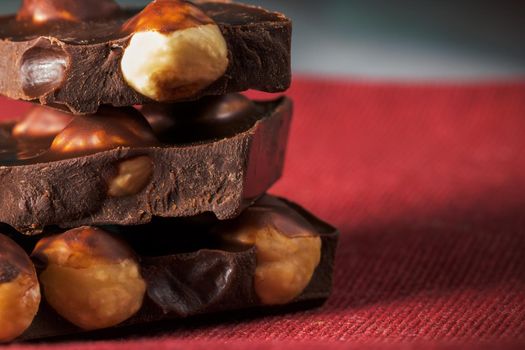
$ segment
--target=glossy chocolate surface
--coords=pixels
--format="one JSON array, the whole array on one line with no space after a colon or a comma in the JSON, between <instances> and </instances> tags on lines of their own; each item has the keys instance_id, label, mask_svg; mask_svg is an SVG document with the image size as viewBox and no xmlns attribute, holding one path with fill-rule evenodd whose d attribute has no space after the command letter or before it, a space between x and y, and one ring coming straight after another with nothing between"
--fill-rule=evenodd
<instances>
[{"instance_id":1,"label":"glossy chocolate surface","mask_svg":"<svg viewBox=\"0 0 525 350\"><path fill-rule=\"evenodd\" d=\"M50 21L37 25L29 21L20 21L16 15L0 16L0 38L7 39L18 42L29 41L42 36L47 36L55 38L65 43L80 45L103 43L109 40L121 39L131 34L134 29L142 29L127 23L143 9L129 9L123 8L118 11L114 11L109 18L103 16L76 21ZM265 22L281 22L285 23L289 21L284 15L255 7L237 3L224 3L211 1L194 4L197 8L201 9L211 20L221 26L247 26ZM126 24L130 27L126 30ZM200 22L207 23L201 20Z\"/></svg>"},{"instance_id":2,"label":"glossy chocolate surface","mask_svg":"<svg viewBox=\"0 0 525 350\"><path fill-rule=\"evenodd\" d=\"M139 9L124 9L112 12L110 16L78 21L57 20L36 24L29 20L21 21L14 16L0 17L0 66L4 67L0 73L0 93L15 99L34 100L43 104L59 106L76 114L94 113L100 105L129 106L154 102L130 88L124 80L120 68L120 61L132 35L129 31L136 27L133 21L122 27L125 23L138 13ZM208 17L218 25L227 43L229 54L229 66L224 76L202 91L185 99L195 99L207 95L221 95L226 93L254 89L271 92L283 91L289 87L291 76L290 62L291 22L283 15L247 5L228 3L203 2L196 5Z\"/></svg>"},{"instance_id":3,"label":"glossy chocolate surface","mask_svg":"<svg viewBox=\"0 0 525 350\"><path fill-rule=\"evenodd\" d=\"M170 217L191 216L210 211L222 220L233 217L264 193L281 175L292 112L291 100L284 98L268 102L253 102L237 96L225 96L218 100L203 100L202 114L189 117L203 122L194 128L188 121L168 132L158 125L154 126L155 135L140 113L133 109L134 122L130 123L123 119L104 116L77 117L54 139L22 139L11 136L12 124L5 124L0 127L0 196L0 220L26 233L37 233L47 226L58 225L64 227L104 224L135 225L149 222L153 216ZM108 194L109 183L115 178L121 162L139 157L149 157L153 166L152 176L138 194L114 198ZM220 110L238 110L241 117L226 118L228 126L224 128ZM62 137L77 147L73 153L64 152L63 144L55 145ZM117 141L110 150L102 151L115 136ZM164 120L179 119L179 115L163 114ZM217 129L218 134L209 132ZM216 112L216 119L210 116Z\"/></svg>"},{"instance_id":4,"label":"glossy chocolate surface","mask_svg":"<svg viewBox=\"0 0 525 350\"><path fill-rule=\"evenodd\" d=\"M210 315L219 312L256 308L262 310L275 308L261 305L254 290L253 281L256 265L256 257L254 247L246 246L241 249L219 245L212 232L218 221L205 217L190 219L157 219L149 225L133 227L105 227L120 235L131 244L141 258L142 274L147 283L147 297L140 312L121 326L127 326L162 320L186 318L201 315ZM324 300L329 296L332 285L332 277L338 234L336 229L314 217L293 203L282 200L279 205L287 211L293 211L312 228L314 234L318 234L322 241L322 257L310 283L299 297L293 300L291 304L301 304L315 300ZM80 333L81 330L63 320L44 303L32 326L23 336L23 340L38 339ZM271 198L272 206L277 199Z\"/></svg>"},{"instance_id":5,"label":"glossy chocolate surface","mask_svg":"<svg viewBox=\"0 0 525 350\"><path fill-rule=\"evenodd\" d=\"M184 102L173 104L152 104L143 106L141 111L161 140L165 139L174 138L183 142L197 142L203 139L223 138L249 128L258 118L257 106L248 98L239 94L230 94L223 96L214 96L204 97L198 101Z\"/></svg>"}]
</instances>

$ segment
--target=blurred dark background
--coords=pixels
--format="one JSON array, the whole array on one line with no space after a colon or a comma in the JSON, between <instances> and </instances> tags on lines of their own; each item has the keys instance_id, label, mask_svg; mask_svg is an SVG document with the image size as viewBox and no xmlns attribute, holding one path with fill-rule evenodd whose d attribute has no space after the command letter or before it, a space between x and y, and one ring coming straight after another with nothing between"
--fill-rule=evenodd
<instances>
[{"instance_id":1,"label":"blurred dark background","mask_svg":"<svg viewBox=\"0 0 525 350\"><path fill-rule=\"evenodd\" d=\"M284 12L294 20L294 71L335 76L347 75L364 78L406 80L483 80L521 78L525 76L525 1L488 1L388 0L247 0L243 2L264 6L270 9ZM15 12L20 1L10 0L0 0L0 10L4 13ZM145 5L146 0L123 0L119 2L126 5Z\"/></svg>"}]
</instances>

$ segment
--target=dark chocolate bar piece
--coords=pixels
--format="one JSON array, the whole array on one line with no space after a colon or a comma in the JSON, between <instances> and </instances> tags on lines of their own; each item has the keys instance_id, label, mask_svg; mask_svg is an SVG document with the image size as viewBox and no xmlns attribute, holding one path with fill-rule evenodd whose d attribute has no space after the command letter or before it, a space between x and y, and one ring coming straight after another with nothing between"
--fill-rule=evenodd
<instances>
[{"instance_id":1,"label":"dark chocolate bar piece","mask_svg":"<svg viewBox=\"0 0 525 350\"><path fill-rule=\"evenodd\" d=\"M213 236L209 234L216 222L202 217L191 219L159 219L146 226L114 228L142 255L142 274L147 283L146 297L140 312L119 326L128 326L163 320L177 319L250 309L277 309L284 306L263 305L254 289L254 276L257 263L255 250L252 246L241 249L215 245ZM323 301L330 295L335 254L339 234L336 229L316 218L295 204L282 200L284 205L290 206L294 210L313 228L313 232L321 238L321 259L309 283L302 293L288 304L310 306L312 301ZM45 303L31 326L19 340L33 340L81 333L82 330L64 320ZM192 232L199 231L196 235L174 235L169 233L174 230ZM165 251L166 247L179 251L170 253ZM150 245L142 244L145 234Z\"/></svg>"},{"instance_id":2,"label":"dark chocolate bar piece","mask_svg":"<svg viewBox=\"0 0 525 350\"><path fill-rule=\"evenodd\" d=\"M0 221L28 234L37 233L47 226L57 225L66 228L87 225L135 225L149 222L153 216L168 217L192 216L211 211L220 219L232 218L257 199L281 176L292 112L292 102L284 97L274 101L253 103L238 94L221 97L209 97L199 101L173 106L163 114L153 107L144 111L161 143L140 145L140 141L132 147L120 147L91 154L70 155L65 160L48 150L49 142L41 146L40 139L35 137L36 131L29 130L19 138L11 136L12 125L2 125L0 131ZM136 161L145 161L152 168L151 173L137 180L145 184L130 195L112 187L113 180L130 161ZM88 124L95 118L102 121L102 129L107 133L112 127L118 133L125 129L125 124L120 126L104 125L104 117L77 117L73 123ZM184 110L196 113L192 116L175 112ZM245 105L239 111L238 101ZM55 139L51 147L60 143Z\"/></svg>"},{"instance_id":3,"label":"dark chocolate bar piece","mask_svg":"<svg viewBox=\"0 0 525 350\"><path fill-rule=\"evenodd\" d=\"M34 101L68 110L75 114L94 114L100 105L127 106L151 103L151 99L137 92L126 83L121 68L122 58L133 34L121 31L122 24L137 13L137 9L113 11L111 15L83 21L56 21L34 24L30 22L17 20L15 16L0 17L0 93L14 99ZM192 100L207 95L216 95L253 89L270 92L284 91L289 87L291 79L290 57L291 35L291 21L283 15L252 6L234 3L212 2L198 2L197 6L218 25L226 42L229 62L225 74L203 90L169 101Z\"/></svg>"}]
</instances>

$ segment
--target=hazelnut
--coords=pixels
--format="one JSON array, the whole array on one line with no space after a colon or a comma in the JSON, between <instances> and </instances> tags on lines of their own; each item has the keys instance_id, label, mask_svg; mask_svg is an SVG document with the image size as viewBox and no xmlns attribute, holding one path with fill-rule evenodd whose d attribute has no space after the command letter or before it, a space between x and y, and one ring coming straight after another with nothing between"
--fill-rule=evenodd
<instances>
[{"instance_id":1,"label":"hazelnut","mask_svg":"<svg viewBox=\"0 0 525 350\"><path fill-rule=\"evenodd\" d=\"M54 137L64 129L73 119L72 115L54 109L38 106L33 108L25 115L23 119L14 126L12 133L15 138L28 139L49 139Z\"/></svg>"},{"instance_id":2,"label":"hazelnut","mask_svg":"<svg viewBox=\"0 0 525 350\"><path fill-rule=\"evenodd\" d=\"M37 99L39 96L48 94L53 92L60 88L66 76L66 72L70 61L67 53L57 42L52 43L49 39L39 39L32 48L28 49L21 57L19 71L19 77L24 94L31 99Z\"/></svg>"},{"instance_id":3,"label":"hazelnut","mask_svg":"<svg viewBox=\"0 0 525 350\"><path fill-rule=\"evenodd\" d=\"M229 64L227 44L218 26L198 8L189 2L177 0L156 0L151 3L141 12L124 24L123 30L132 34L129 44L123 54L121 65L123 76L127 83L138 92L156 101L164 102L189 97L208 86L224 74Z\"/></svg>"},{"instance_id":4,"label":"hazelnut","mask_svg":"<svg viewBox=\"0 0 525 350\"><path fill-rule=\"evenodd\" d=\"M56 136L51 145L50 150L52 154L64 156L71 156L88 154L120 147L144 147L158 144L157 141L149 124L139 111L131 107L127 108L121 108L103 107L97 114L89 116L77 117L61 132Z\"/></svg>"},{"instance_id":5,"label":"hazelnut","mask_svg":"<svg viewBox=\"0 0 525 350\"><path fill-rule=\"evenodd\" d=\"M22 5L18 12L17 17L18 20L26 20L31 21L36 24L40 24L52 21L68 21L77 22L99 18L107 18L119 10L118 4L112 0L84 0L80 1L76 0L23 0Z\"/></svg>"},{"instance_id":6,"label":"hazelnut","mask_svg":"<svg viewBox=\"0 0 525 350\"><path fill-rule=\"evenodd\" d=\"M141 276L139 263L131 249L127 244L100 229L92 227L81 227L62 234L42 239L35 248L32 257L46 265L39 276L47 302L64 318L81 328L87 330L92 330L112 327L130 318L141 308L146 289L146 284Z\"/></svg>"},{"instance_id":7,"label":"hazelnut","mask_svg":"<svg viewBox=\"0 0 525 350\"><path fill-rule=\"evenodd\" d=\"M0 342L7 342L12 340L21 335L31 324L39 308L40 300L40 288L34 267L31 261L22 248L5 236L0 234Z\"/></svg>"},{"instance_id":8,"label":"hazelnut","mask_svg":"<svg viewBox=\"0 0 525 350\"><path fill-rule=\"evenodd\" d=\"M256 246L257 265L255 273L254 285L255 291L263 304L270 305L278 305L288 303L301 294L309 283L321 259L321 239L314 231L313 227L295 211L283 203L266 203L262 202L249 208L239 217L232 222L226 224L220 230L223 239L230 244L252 245Z\"/></svg>"},{"instance_id":9,"label":"hazelnut","mask_svg":"<svg viewBox=\"0 0 525 350\"><path fill-rule=\"evenodd\" d=\"M122 161L118 164L118 174L110 181L108 192L110 196L116 197L120 197L134 195L140 192L149 182L153 173L153 165L151 159L147 156L140 156L138 157Z\"/></svg>"}]
</instances>

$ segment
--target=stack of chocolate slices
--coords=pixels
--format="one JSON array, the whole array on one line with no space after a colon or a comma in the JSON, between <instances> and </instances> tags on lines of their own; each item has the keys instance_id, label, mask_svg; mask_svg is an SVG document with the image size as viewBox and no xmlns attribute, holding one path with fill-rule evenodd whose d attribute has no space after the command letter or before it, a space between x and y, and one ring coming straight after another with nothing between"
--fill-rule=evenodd
<instances>
[{"instance_id":1,"label":"stack of chocolate slices","mask_svg":"<svg viewBox=\"0 0 525 350\"><path fill-rule=\"evenodd\" d=\"M291 22L285 16L256 7L227 2L155 0L143 9L123 9L111 0L24 0L17 14L0 18L0 93L11 98L31 102L35 106L20 120L0 126L0 341L43 338L149 322L244 309L272 309L326 299L330 292L337 231L289 201L264 194L281 175L292 112L292 102L285 97L265 102L253 101L237 93L251 88L272 93L286 90L290 83Z\"/></svg>"}]
</instances>

